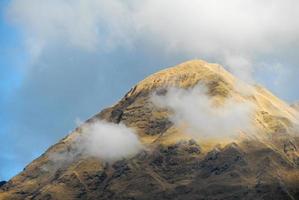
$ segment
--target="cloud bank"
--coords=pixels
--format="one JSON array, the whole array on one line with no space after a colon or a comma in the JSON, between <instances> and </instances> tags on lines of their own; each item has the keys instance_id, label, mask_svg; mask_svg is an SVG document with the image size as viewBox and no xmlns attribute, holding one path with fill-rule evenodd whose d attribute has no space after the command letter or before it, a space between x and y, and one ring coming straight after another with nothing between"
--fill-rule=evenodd
<instances>
[{"instance_id":1,"label":"cloud bank","mask_svg":"<svg viewBox=\"0 0 299 200\"><path fill-rule=\"evenodd\" d=\"M216 105L212 98L207 94L206 89L203 85L198 85L193 88L187 89L169 88L165 96L153 95L152 100L157 106L170 109L173 113L170 118L175 125L179 127L187 127L187 132L196 137L203 138L218 139L227 138L235 138L242 134L247 134L249 137L255 129L252 123L252 119L254 112L254 106L247 102L238 102L231 98L226 99L223 105Z\"/></svg>"},{"instance_id":2,"label":"cloud bank","mask_svg":"<svg viewBox=\"0 0 299 200\"><path fill-rule=\"evenodd\" d=\"M56 42L64 42L71 46L88 50L110 50L117 47L133 48L139 42L143 40L151 41L168 53L184 53L213 59L225 64L232 71L243 79L250 80L255 69L254 62L260 54L270 54L274 52L299 45L299 24L295 21L299 16L299 2L295 0L277 1L241 0L232 0L220 2L216 0L207 1L203 0L193 0L186 2L178 0L166 0L162 1L156 0L135 1L105 0L100 1L94 0L56 0L50 1L28 0L14 0L10 6L9 15L12 21L24 28L27 35L27 42L33 54L37 56L44 47Z\"/></svg>"}]
</instances>

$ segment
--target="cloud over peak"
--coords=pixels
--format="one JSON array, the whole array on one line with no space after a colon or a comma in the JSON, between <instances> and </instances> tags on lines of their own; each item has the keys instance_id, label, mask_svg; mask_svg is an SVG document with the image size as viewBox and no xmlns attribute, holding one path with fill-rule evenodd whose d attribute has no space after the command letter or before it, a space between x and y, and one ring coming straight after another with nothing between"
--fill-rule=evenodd
<instances>
[{"instance_id":1,"label":"cloud over peak","mask_svg":"<svg viewBox=\"0 0 299 200\"><path fill-rule=\"evenodd\" d=\"M136 1L132 0L126 1L112 0L114 1L80 0L71 1L67 0L40 1L36 0L13 0L9 8L8 13L13 22L22 26L27 34L27 41L32 51L36 54L45 46L57 42L63 42L77 48L81 48L89 51L100 50L108 51L116 47L133 48L135 43L141 40L151 41L169 53L183 53L210 58L222 61L235 72L246 79L252 74L254 67L252 62L260 56L281 49L298 46L299 26L295 19L299 18L299 3L294 0L279 1L237 0L232 0L220 2L215 0L208 1L200 0L193 0L186 2L175 0L160 1L156 0Z\"/></svg>"}]
</instances>

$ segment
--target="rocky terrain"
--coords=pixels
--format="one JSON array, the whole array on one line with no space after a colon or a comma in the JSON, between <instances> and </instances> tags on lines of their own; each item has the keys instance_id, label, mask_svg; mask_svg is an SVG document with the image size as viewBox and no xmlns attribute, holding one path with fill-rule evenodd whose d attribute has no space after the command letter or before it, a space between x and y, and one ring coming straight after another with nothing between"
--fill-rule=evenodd
<instances>
[{"instance_id":1,"label":"rocky terrain","mask_svg":"<svg viewBox=\"0 0 299 200\"><path fill-rule=\"evenodd\" d=\"M131 89L121 100L111 107L105 109L87 121L82 126L92 123L99 119L118 124L122 123L136 131L141 142L146 147L135 155L111 162L106 162L98 158L79 155L57 168L50 155L59 152L69 152L76 137L82 133L82 127L79 127L59 142L51 147L42 155L31 163L19 174L3 185L0 189L0 199L64 199L191 199L213 200L220 199L245 199L294 200L299 199L299 135L297 127L298 111L272 94L261 86L242 83L218 64L212 64L199 60L193 60L161 71L146 78ZM229 98L241 102L249 102L255 106L255 112L251 120L256 130L249 137L245 134L233 139L210 139L202 140L186 133L184 127L176 126L170 118L172 111L168 109L156 106L150 99L154 92L161 96L167 94L169 86L188 89L200 83L205 85L208 89L207 93L219 106Z\"/></svg>"}]
</instances>

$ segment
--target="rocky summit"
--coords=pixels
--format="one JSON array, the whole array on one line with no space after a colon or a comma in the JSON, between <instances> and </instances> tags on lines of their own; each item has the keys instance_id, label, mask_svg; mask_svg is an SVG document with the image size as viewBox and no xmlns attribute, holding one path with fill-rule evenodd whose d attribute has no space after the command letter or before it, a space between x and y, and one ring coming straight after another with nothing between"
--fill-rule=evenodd
<instances>
[{"instance_id":1,"label":"rocky summit","mask_svg":"<svg viewBox=\"0 0 299 200\"><path fill-rule=\"evenodd\" d=\"M19 174L0 187L0 199L26 200L33 199L110 199L151 199L155 200L160 199L236 200L245 199L294 200L299 199L299 152L298 111L272 94L266 89L258 85L249 85L239 80L219 65L199 60L192 60L153 74L137 84L118 102L112 106L103 110L87 121L59 142L51 147L42 155L31 163ZM218 135L203 139L187 133L188 129L183 126L178 126L173 118L173 110L158 106L152 102L152 95L165 96L169 92L169 88L179 88L187 90L199 84L204 85L209 98L219 107L229 99L254 105L254 113L250 118L254 128L248 133L241 133L236 137L221 137L222 130L215 128ZM115 124L123 124L135 131L144 148L134 154L121 159L106 161L97 157L78 154L70 159L58 165L50 156L54 154L70 152L76 139L80 134L84 134L84 127L99 120L103 120ZM200 115L205 116L204 112Z\"/></svg>"}]
</instances>

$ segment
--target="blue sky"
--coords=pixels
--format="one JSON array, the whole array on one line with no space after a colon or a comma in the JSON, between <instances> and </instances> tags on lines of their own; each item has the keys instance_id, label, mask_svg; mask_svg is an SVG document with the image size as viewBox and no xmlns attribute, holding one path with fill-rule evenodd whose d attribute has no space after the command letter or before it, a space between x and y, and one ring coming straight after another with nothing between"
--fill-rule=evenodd
<instances>
[{"instance_id":1,"label":"blue sky","mask_svg":"<svg viewBox=\"0 0 299 200\"><path fill-rule=\"evenodd\" d=\"M0 180L7 180L18 173L31 161L72 130L77 119L84 120L117 101L136 83L157 70L191 59L197 58L219 63L237 76L249 82L263 84L281 98L290 103L299 100L298 81L299 69L298 65L299 35L299 26L296 20L299 14L299 2L294 0L272 2L229 0L224 3L217 1L192 0L187 4L179 0L169 0L163 1L155 0L139 2L134 0L123 1L115 0L72 0L55 0L51 1L29 0L5 0L0 2L1 13L0 26L0 137Z\"/></svg>"},{"instance_id":2,"label":"blue sky","mask_svg":"<svg viewBox=\"0 0 299 200\"><path fill-rule=\"evenodd\" d=\"M0 135L3 140L7 142L9 137L9 133L7 131L8 125L7 115L4 110L5 110L5 106L10 100L10 96L16 89L21 83L22 79L22 75L21 70L23 65L26 65L26 59L27 55L22 43L22 36L16 28L9 24L5 18L4 11L8 1L1 1L0 4L1 11L0 27L0 31L1 35L0 40L1 51L0 56L0 95L1 93L0 102L0 122L1 126L0 131ZM1 171L0 179L6 179L20 170L19 164L13 165L6 165L6 160L13 160L14 155L10 152L14 145L3 145L2 141L0 149L3 153L0 155L0 159Z\"/></svg>"},{"instance_id":3,"label":"blue sky","mask_svg":"<svg viewBox=\"0 0 299 200\"><path fill-rule=\"evenodd\" d=\"M8 1L0 1L1 14L0 29L1 35L0 40L1 52L0 56L1 72L1 90L5 95L1 97L4 98L10 93L13 88L17 87L21 80L21 74L20 70L22 65L26 65L26 52L23 46L22 40L22 36L18 30L10 24L9 24L5 18L4 10L6 5L8 4Z\"/></svg>"}]
</instances>

